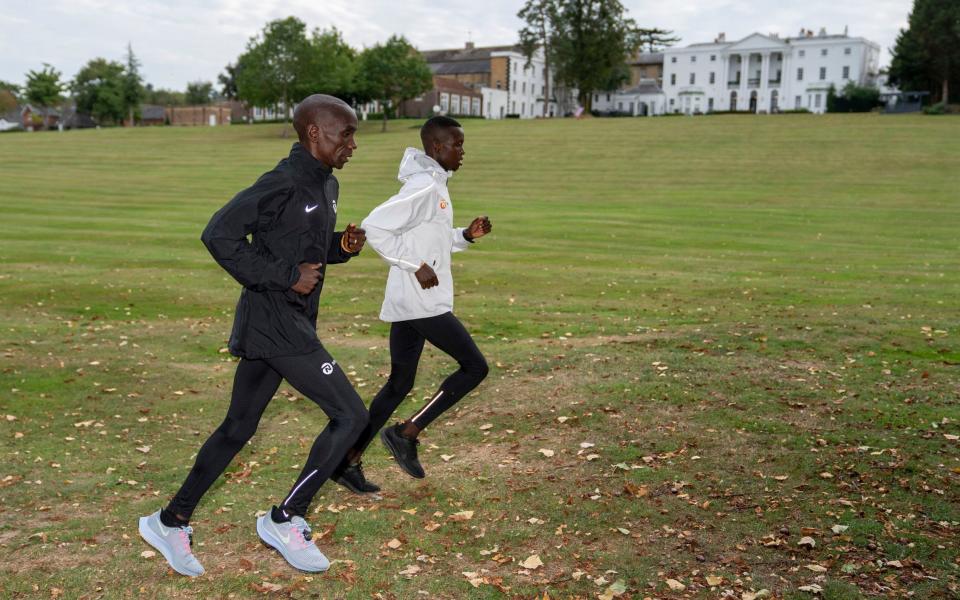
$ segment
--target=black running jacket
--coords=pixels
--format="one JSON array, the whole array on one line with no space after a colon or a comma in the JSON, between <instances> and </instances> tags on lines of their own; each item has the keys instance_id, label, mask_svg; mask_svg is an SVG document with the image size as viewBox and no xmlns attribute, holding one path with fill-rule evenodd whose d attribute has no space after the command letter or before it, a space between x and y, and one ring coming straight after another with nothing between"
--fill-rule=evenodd
<instances>
[{"instance_id":1,"label":"black running jacket","mask_svg":"<svg viewBox=\"0 0 960 600\"><path fill-rule=\"evenodd\" d=\"M299 280L299 263L321 263L321 276L325 271L326 265L345 262L357 253L349 253L340 248L342 232L334 232L339 188L331 169L317 160L300 144L295 142L288 157L280 161L276 167L263 175L250 187L240 192L211 218L200 239L219 265L243 286L237 306L229 346L232 355L250 359L257 359L310 353L320 347L316 332L319 298L323 282L322 277L313 291L305 296L289 289Z\"/></svg>"}]
</instances>

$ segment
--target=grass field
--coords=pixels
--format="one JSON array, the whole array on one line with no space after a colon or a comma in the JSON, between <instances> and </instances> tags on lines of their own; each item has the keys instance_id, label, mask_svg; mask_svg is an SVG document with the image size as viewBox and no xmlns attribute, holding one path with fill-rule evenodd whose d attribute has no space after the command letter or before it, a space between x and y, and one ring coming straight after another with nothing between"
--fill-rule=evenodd
<instances>
[{"instance_id":1,"label":"grass field","mask_svg":"<svg viewBox=\"0 0 960 600\"><path fill-rule=\"evenodd\" d=\"M294 571L255 538L254 514L283 498L325 417L314 405L285 386L267 411L258 433L195 513L195 550L208 573L195 581L173 575L138 537L135 518L161 507L182 481L200 444L224 415L235 363L223 352L239 287L207 255L198 237L212 212L288 152L276 125L0 135L0 598L545 598L816 598L835 598L960 598L960 120L943 117L799 116L468 122L465 167L450 183L459 222L489 213L495 232L455 259L458 312L493 366L487 381L423 435L424 481L410 480L374 445L365 460L368 476L385 487L382 499L359 498L328 483L316 498L310 520L333 567L313 578ZM369 252L345 265L329 269L318 333L368 402L388 373L387 326L377 320L386 268ZM410 123L395 122L386 135L364 126L354 161L341 173L340 224L358 220L397 189L395 173L403 148L418 139ZM404 416L421 406L451 365L447 356L428 350Z\"/></svg>"}]
</instances>

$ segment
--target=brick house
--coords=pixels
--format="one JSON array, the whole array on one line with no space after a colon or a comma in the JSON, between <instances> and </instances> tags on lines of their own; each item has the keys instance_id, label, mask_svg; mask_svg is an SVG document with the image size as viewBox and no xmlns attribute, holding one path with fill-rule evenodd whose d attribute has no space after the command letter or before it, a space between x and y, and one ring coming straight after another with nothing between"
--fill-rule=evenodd
<instances>
[{"instance_id":1,"label":"brick house","mask_svg":"<svg viewBox=\"0 0 960 600\"><path fill-rule=\"evenodd\" d=\"M408 117L427 118L434 115L433 107L439 106L441 114L452 116L483 116L483 93L478 89L469 87L462 82L452 78L433 76L434 88L415 99L404 102L401 108L402 115Z\"/></svg>"}]
</instances>

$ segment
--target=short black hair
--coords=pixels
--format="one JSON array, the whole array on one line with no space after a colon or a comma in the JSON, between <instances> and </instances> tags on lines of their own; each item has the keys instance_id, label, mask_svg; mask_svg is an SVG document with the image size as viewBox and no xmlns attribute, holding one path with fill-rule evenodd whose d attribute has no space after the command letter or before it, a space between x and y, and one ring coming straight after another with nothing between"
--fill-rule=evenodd
<instances>
[{"instance_id":1,"label":"short black hair","mask_svg":"<svg viewBox=\"0 0 960 600\"><path fill-rule=\"evenodd\" d=\"M422 143L426 145L428 140L437 139L441 131L451 128L459 128L463 126L455 119L445 116L439 115L429 118L420 129L420 135Z\"/></svg>"}]
</instances>

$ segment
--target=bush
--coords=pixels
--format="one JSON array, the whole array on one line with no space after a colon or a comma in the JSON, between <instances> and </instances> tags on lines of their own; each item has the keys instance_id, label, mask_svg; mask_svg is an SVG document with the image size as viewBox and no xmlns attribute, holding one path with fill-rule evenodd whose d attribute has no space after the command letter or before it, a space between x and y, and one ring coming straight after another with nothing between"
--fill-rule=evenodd
<instances>
[{"instance_id":1,"label":"bush","mask_svg":"<svg viewBox=\"0 0 960 600\"><path fill-rule=\"evenodd\" d=\"M605 111L591 110L591 115L595 117L632 117L633 115L627 111L613 110Z\"/></svg>"},{"instance_id":2,"label":"bush","mask_svg":"<svg viewBox=\"0 0 960 600\"><path fill-rule=\"evenodd\" d=\"M516 113L510 113L505 115L506 120L507 119L519 119L520 115Z\"/></svg>"},{"instance_id":3,"label":"bush","mask_svg":"<svg viewBox=\"0 0 960 600\"><path fill-rule=\"evenodd\" d=\"M743 114L755 114L748 110L714 110L705 114L714 115L720 115Z\"/></svg>"},{"instance_id":4,"label":"bush","mask_svg":"<svg viewBox=\"0 0 960 600\"><path fill-rule=\"evenodd\" d=\"M875 108L882 105L879 89L871 87L861 87L851 81L845 86L839 95L832 84L829 90L827 100L827 113L848 113L855 112L859 113L870 112Z\"/></svg>"},{"instance_id":5,"label":"bush","mask_svg":"<svg viewBox=\"0 0 960 600\"><path fill-rule=\"evenodd\" d=\"M945 103L943 102L929 106L923 108L923 113L927 115L942 115L947 114L947 107Z\"/></svg>"},{"instance_id":6,"label":"bush","mask_svg":"<svg viewBox=\"0 0 960 600\"><path fill-rule=\"evenodd\" d=\"M810 110L805 108L798 108L800 109L794 109L780 110L778 114L812 114Z\"/></svg>"}]
</instances>

